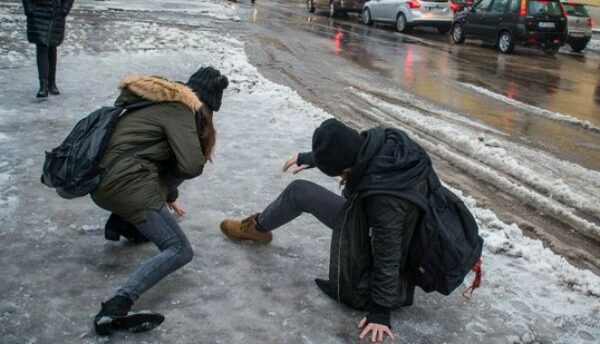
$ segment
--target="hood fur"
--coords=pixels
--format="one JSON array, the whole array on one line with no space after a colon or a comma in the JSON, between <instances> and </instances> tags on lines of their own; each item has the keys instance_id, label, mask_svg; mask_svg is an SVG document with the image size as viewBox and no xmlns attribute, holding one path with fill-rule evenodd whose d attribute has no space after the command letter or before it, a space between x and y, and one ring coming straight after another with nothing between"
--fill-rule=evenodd
<instances>
[{"instance_id":1,"label":"hood fur","mask_svg":"<svg viewBox=\"0 0 600 344\"><path fill-rule=\"evenodd\" d=\"M124 78L118 88L122 90L126 89L138 96L151 101L162 102L179 102L185 105L193 111L199 113L204 105L193 91L187 85L155 76L141 75L131 75Z\"/></svg>"}]
</instances>

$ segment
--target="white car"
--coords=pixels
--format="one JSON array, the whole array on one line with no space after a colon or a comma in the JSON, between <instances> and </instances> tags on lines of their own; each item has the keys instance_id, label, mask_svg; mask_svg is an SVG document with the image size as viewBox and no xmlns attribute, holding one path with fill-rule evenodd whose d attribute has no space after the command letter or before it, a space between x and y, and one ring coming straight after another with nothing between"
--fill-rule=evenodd
<instances>
[{"instance_id":1,"label":"white car","mask_svg":"<svg viewBox=\"0 0 600 344\"><path fill-rule=\"evenodd\" d=\"M371 0L364 5L362 15L363 24L370 25L374 22L381 22L394 23L398 31L404 33L409 32L414 26L425 26L436 27L440 33L444 33L448 32L452 25L454 17L455 4L448 0L428 0L424 1L416 0Z\"/></svg>"}]
</instances>

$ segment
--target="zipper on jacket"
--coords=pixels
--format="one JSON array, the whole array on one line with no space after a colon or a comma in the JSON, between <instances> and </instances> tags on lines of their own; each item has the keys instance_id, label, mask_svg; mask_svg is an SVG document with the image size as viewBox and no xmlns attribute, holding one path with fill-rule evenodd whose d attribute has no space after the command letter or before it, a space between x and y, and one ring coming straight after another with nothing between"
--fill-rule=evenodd
<instances>
[{"instance_id":1,"label":"zipper on jacket","mask_svg":"<svg viewBox=\"0 0 600 344\"><path fill-rule=\"evenodd\" d=\"M341 264L340 266L341 258L341 249L342 247L341 232L343 229L347 220L349 213L352 208L356 197L353 197L350 202L350 205L346 211L344 218L344 219L340 228L340 242L338 250L338 261L337 270L338 268L337 275L337 296L338 302L341 302L340 295L340 270Z\"/></svg>"}]
</instances>

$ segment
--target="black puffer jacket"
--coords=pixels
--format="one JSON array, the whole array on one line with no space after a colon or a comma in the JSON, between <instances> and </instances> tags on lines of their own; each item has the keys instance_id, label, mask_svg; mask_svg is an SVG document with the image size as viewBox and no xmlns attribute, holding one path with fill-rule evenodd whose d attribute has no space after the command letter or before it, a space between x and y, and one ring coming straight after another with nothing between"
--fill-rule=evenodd
<instances>
[{"instance_id":1,"label":"black puffer jacket","mask_svg":"<svg viewBox=\"0 0 600 344\"><path fill-rule=\"evenodd\" d=\"M27 36L29 42L49 46L58 46L63 42L66 22L66 17L70 11L73 4L74 0L22 0L25 13L27 17Z\"/></svg>"},{"instance_id":2,"label":"black puffer jacket","mask_svg":"<svg viewBox=\"0 0 600 344\"><path fill-rule=\"evenodd\" d=\"M329 275L334 295L339 302L345 303L354 308L370 310L370 316L380 314L385 316L371 321L389 325L389 309L412 304L415 286L407 261L413 235L422 218L422 212L416 205L406 200L406 194L419 193L425 197L428 191L427 175L433 172L430 159L426 152L401 131L392 129L375 128L362 133L364 143L346 185L344 193L348 201L340 231L334 231L331 246L330 269Z\"/></svg>"}]
</instances>

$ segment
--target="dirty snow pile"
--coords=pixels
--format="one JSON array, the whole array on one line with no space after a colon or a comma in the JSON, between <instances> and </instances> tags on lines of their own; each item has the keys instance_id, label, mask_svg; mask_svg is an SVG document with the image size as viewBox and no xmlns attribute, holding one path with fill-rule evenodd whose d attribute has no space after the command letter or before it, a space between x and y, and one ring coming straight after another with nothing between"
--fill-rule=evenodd
<instances>
[{"instance_id":1,"label":"dirty snow pile","mask_svg":"<svg viewBox=\"0 0 600 344\"><path fill-rule=\"evenodd\" d=\"M215 164L208 166L203 176L183 185L180 199L189 212L181 224L196 249L195 261L145 295L140 302L165 313L168 321L153 332L134 336L127 334L114 338L142 342L197 342L218 343L262 342L335 343L355 341L355 323L362 314L334 304L315 288L311 279L327 273L329 232L307 215L276 232L272 246L233 245L218 232L218 222L225 217L251 215L274 198L293 178L280 172L281 163L292 154L310 147L311 131L330 115L303 100L296 92L267 80L249 63L240 37L200 27L190 30L169 26L170 21L145 23L142 16L112 27L125 33L113 38L130 46L128 50L111 50L102 45L92 52L83 40L85 28L64 43L73 47L71 54L61 59L59 68L62 96L42 102L32 101L35 88L35 67L24 47L8 51L15 60L0 60L0 214L0 237L20 244L6 246L1 269L10 268L12 278L0 280L0 336L8 342L97 342L89 327L90 315L138 263L156 252L150 245L134 248L118 244L101 244L100 230L107 215L85 199L64 203L38 183L44 149L56 145L77 119L100 105L111 104L119 79L129 73L159 74L183 81L200 65L213 65L231 78L221 110L214 115L219 135ZM535 240L525 237L518 226L501 222L492 211L478 207L476 200L457 191L474 213L484 239L484 283L473 302L463 301L458 292L449 297L417 293L415 305L393 314L393 328L402 342L493 343L521 343L548 342L571 343L600 341L600 277L574 267ZM511 157L514 148L507 143L485 146L479 136L460 136L459 130L363 95L381 109L376 115L383 116L386 110L405 114L410 124L442 139L464 142L464 148L497 165L509 164L513 173L523 177L532 172ZM235 18L230 5L209 1L169 1L148 3L144 1L80 2L102 15L110 6L122 6L124 10L185 11L189 8L214 8L214 17ZM594 208L597 194L563 192L544 175L532 181L574 207L581 201ZM337 181L308 170L302 176L338 191ZM13 19L18 13L0 6L0 14ZM13 35L4 26L0 30L0 42ZM551 160L557 170L572 168ZM9 263L7 256L21 256L21 260ZM148 49L161 41L166 45L159 49ZM442 142L427 149L444 149ZM525 197L538 197L516 188ZM544 198L549 207L562 207ZM65 280L58 289L54 287L59 279Z\"/></svg>"}]
</instances>

